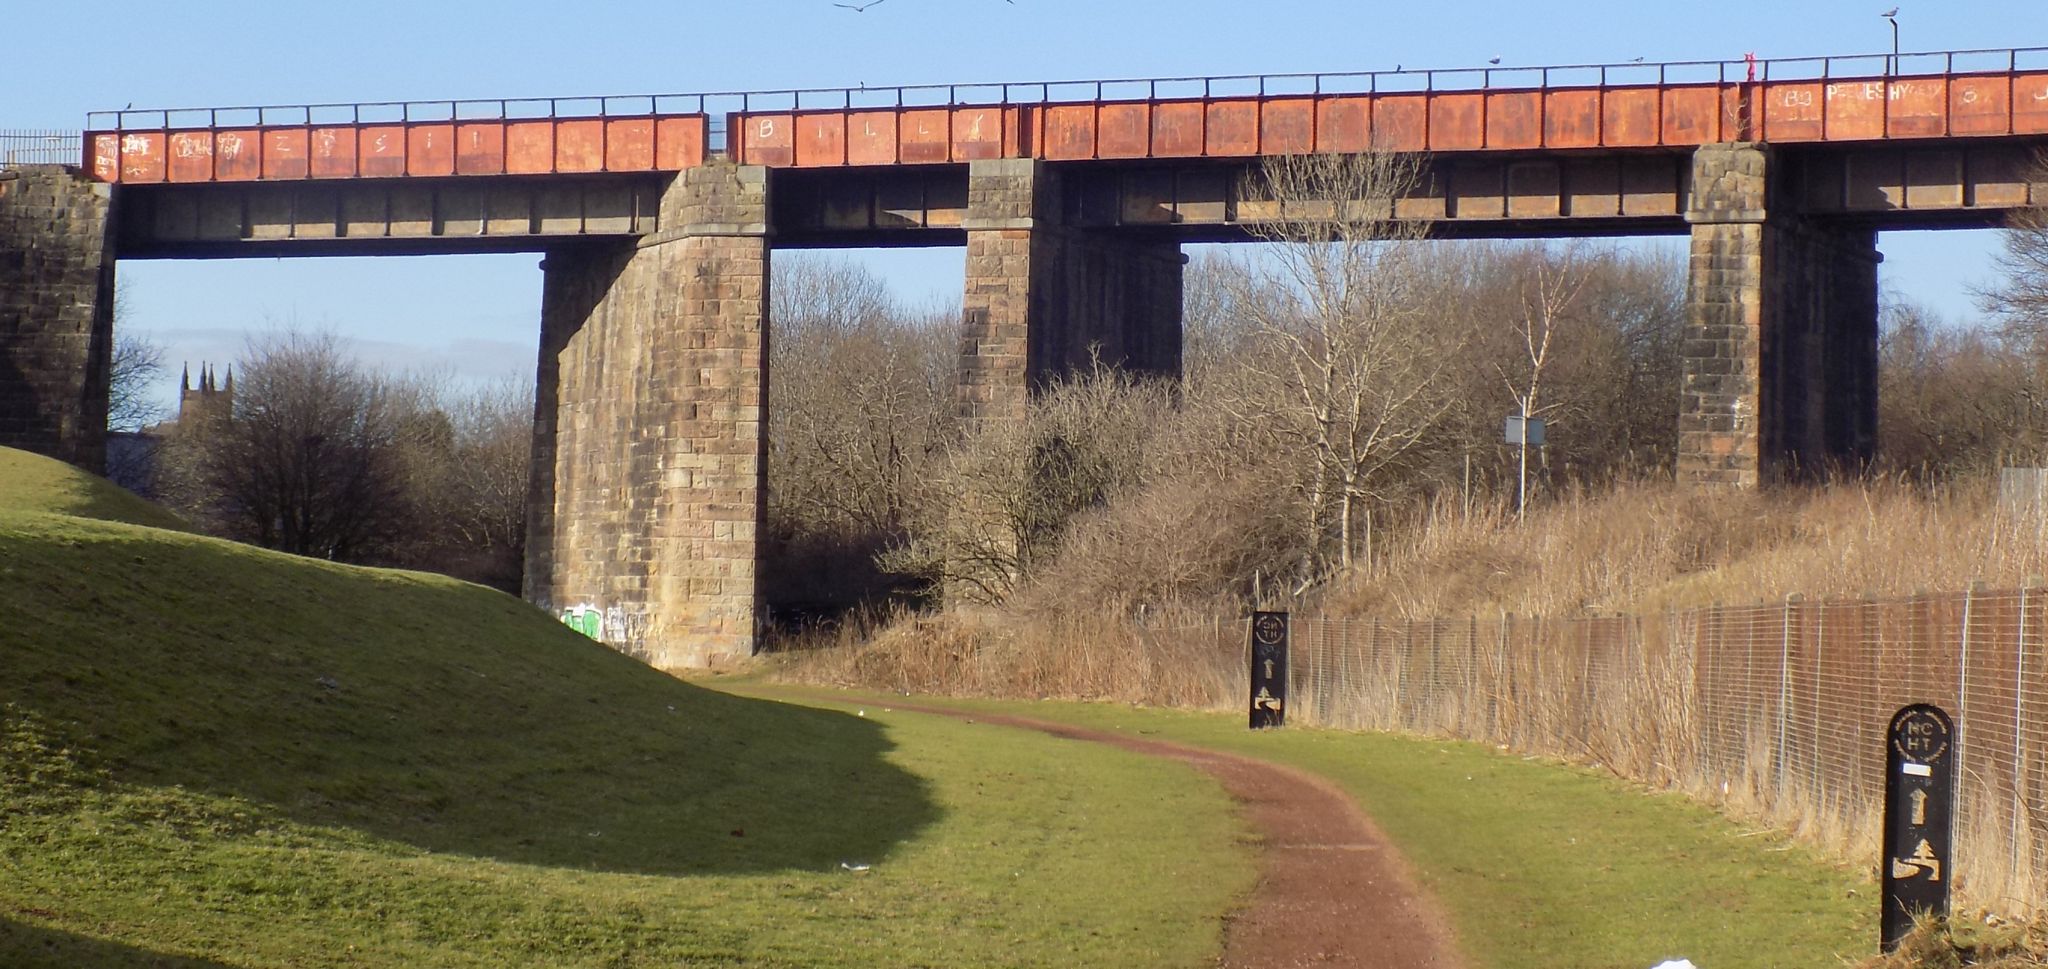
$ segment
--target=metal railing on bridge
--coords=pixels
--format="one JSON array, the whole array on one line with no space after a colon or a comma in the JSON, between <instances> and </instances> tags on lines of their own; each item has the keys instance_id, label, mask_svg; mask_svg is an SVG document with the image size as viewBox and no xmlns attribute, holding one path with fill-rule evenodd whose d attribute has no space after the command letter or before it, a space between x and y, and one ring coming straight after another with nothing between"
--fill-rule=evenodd
<instances>
[{"instance_id":1,"label":"metal railing on bridge","mask_svg":"<svg viewBox=\"0 0 2048 969\"><path fill-rule=\"evenodd\" d=\"M82 135L79 131L0 129L0 169L28 165L56 165L79 166L82 158Z\"/></svg>"}]
</instances>

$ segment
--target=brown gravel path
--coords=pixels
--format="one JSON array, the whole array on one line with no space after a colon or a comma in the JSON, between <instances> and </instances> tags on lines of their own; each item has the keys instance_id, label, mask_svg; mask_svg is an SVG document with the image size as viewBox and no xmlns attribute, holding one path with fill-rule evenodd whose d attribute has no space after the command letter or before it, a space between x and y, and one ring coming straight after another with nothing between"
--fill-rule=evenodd
<instances>
[{"instance_id":1,"label":"brown gravel path","mask_svg":"<svg viewBox=\"0 0 2048 969\"><path fill-rule=\"evenodd\" d=\"M1397 850L1348 796L1323 778L1287 767L1245 757L1031 719L916 706L896 708L1037 731L1069 739L1103 743L1141 753L1181 760L1212 775L1241 806L1248 822L1260 835L1258 884L1245 906L1228 918L1224 953L1218 965L1227 969L1273 969L1308 966L1371 969L1463 969L1448 921L1432 898L1418 886Z\"/></svg>"}]
</instances>

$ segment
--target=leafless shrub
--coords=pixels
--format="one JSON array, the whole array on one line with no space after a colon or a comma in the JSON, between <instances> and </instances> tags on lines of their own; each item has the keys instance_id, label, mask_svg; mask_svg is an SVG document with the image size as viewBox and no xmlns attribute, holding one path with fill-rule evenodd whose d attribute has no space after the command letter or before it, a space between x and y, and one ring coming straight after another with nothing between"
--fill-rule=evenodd
<instances>
[{"instance_id":1,"label":"leafless shrub","mask_svg":"<svg viewBox=\"0 0 2048 969\"><path fill-rule=\"evenodd\" d=\"M1079 378L1054 382L1031 404L1021 422L988 422L921 477L912 491L905 521L908 539L885 557L887 567L920 577L947 598L989 604L1007 599L1033 570L1056 552L1071 523L1085 512L1104 507L1139 483L1148 439L1173 406L1170 390L1162 383L1100 368Z\"/></svg>"}]
</instances>

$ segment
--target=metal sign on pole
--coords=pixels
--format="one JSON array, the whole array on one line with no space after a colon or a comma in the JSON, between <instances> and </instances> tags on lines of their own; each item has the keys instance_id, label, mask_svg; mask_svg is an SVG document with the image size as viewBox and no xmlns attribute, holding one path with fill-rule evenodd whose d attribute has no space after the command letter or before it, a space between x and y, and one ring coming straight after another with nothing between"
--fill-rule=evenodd
<instances>
[{"instance_id":1,"label":"metal sign on pole","mask_svg":"<svg viewBox=\"0 0 2048 969\"><path fill-rule=\"evenodd\" d=\"M1250 729L1257 729L1283 726L1287 688L1289 639L1289 618L1286 612L1259 611L1253 613L1250 636Z\"/></svg>"},{"instance_id":2,"label":"metal sign on pole","mask_svg":"<svg viewBox=\"0 0 2048 969\"><path fill-rule=\"evenodd\" d=\"M1545 445L1546 423L1545 418L1525 417L1517 414L1508 416L1505 420L1504 429L1505 443L1540 447Z\"/></svg>"},{"instance_id":3,"label":"metal sign on pole","mask_svg":"<svg viewBox=\"0 0 2048 969\"><path fill-rule=\"evenodd\" d=\"M1957 748L1953 721L1944 711L1930 704L1913 704L1900 709L1892 718L1887 736L1882 869L1881 948L1892 952L1910 931L1916 915L1947 916L1954 877L1952 849Z\"/></svg>"}]
</instances>

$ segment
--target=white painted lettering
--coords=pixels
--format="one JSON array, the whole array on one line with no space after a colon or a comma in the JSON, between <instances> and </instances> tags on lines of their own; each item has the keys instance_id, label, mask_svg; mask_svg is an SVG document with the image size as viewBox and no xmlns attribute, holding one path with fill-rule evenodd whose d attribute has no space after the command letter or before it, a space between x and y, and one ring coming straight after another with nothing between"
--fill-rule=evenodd
<instances>
[{"instance_id":1,"label":"white painted lettering","mask_svg":"<svg viewBox=\"0 0 2048 969\"><path fill-rule=\"evenodd\" d=\"M100 135L95 138L94 160L96 174L103 178L119 177L119 153L120 139L112 135Z\"/></svg>"}]
</instances>

